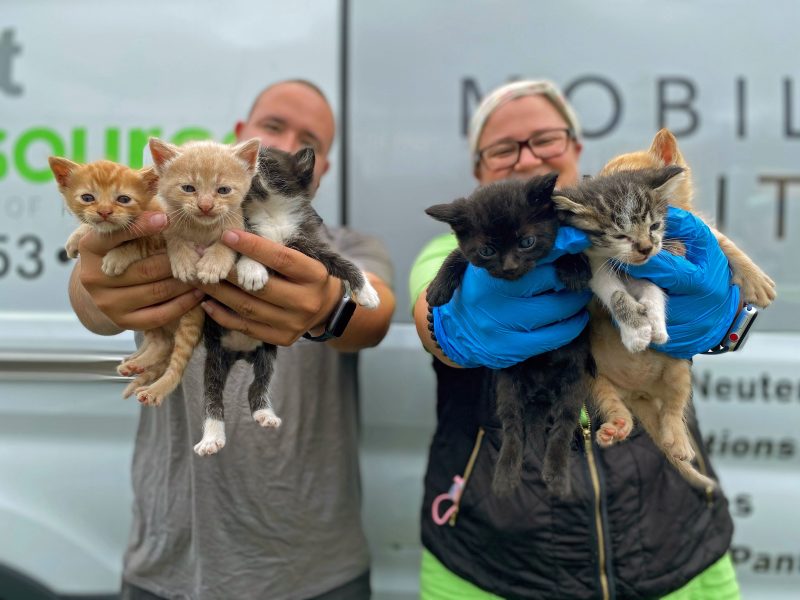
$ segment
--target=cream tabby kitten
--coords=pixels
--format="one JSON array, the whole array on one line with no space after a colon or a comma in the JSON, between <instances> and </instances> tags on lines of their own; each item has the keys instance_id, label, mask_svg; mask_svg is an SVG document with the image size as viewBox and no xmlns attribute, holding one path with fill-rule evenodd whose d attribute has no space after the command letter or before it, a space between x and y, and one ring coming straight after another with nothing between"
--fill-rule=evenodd
<instances>
[{"instance_id":1,"label":"cream tabby kitten","mask_svg":"<svg viewBox=\"0 0 800 600\"><path fill-rule=\"evenodd\" d=\"M217 283L228 275L236 260L236 253L220 242L221 233L227 228L244 228L241 204L255 172L260 140L253 139L233 147L211 141L190 142L179 147L152 137L149 145L159 179L158 198L168 214L170 225L163 233L174 277L186 282ZM163 373L156 381L136 388L136 394L140 402L157 405L178 385L194 349L201 338L205 314L198 305L181 318L169 361Z\"/></svg>"}]
</instances>

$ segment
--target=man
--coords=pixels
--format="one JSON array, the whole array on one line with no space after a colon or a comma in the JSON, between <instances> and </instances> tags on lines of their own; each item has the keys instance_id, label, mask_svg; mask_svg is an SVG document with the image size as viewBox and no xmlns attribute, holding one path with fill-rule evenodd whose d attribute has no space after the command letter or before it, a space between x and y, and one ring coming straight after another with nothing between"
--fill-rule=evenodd
<instances>
[{"instance_id":1,"label":"man","mask_svg":"<svg viewBox=\"0 0 800 600\"><path fill-rule=\"evenodd\" d=\"M233 249L266 265L275 272L261 292L247 293L229 282L197 289L172 278L167 256L153 256L133 265L120 277L108 278L98 269L104 253L132 235L84 238L70 284L70 300L83 325L99 334L113 334L125 329L144 329L173 321L207 295L212 298L202 303L208 316L224 326L281 347L269 395L284 424L277 430L264 430L251 418L246 397L253 370L242 361L233 368L226 385L225 401L228 444L217 456L200 458L191 451L201 432L204 349L198 346L179 387L159 408L142 408L133 461L134 519L124 566L123 598L255 599L369 598L368 550L361 526L357 437L356 350L378 344L388 329L394 306L391 265L384 247L376 240L344 228L328 230L331 245L363 268L381 298L380 308L371 311L358 307L341 337L320 343L299 338L305 333L323 334L330 316L342 298L342 284L313 259L275 243L238 230L225 232L223 240ZM266 88L256 99L247 120L236 123L237 139L260 138L263 143L292 153L308 145L316 150L315 186L329 168L328 154L334 139L334 116L322 92L310 82L289 79ZM137 223L145 235L155 233L167 225L163 214L144 214Z\"/></svg>"}]
</instances>

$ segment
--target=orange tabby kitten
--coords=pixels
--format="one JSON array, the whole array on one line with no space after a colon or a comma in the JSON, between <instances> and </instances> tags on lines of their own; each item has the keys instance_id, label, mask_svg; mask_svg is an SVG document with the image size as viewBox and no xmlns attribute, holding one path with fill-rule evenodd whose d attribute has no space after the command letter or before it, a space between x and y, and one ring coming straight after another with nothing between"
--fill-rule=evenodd
<instances>
[{"instance_id":1,"label":"orange tabby kitten","mask_svg":"<svg viewBox=\"0 0 800 600\"><path fill-rule=\"evenodd\" d=\"M690 463L695 454L685 423L685 411L691 392L691 367L689 361L674 358L654 350L632 353L627 350L606 309L594 300L590 306L592 351L597 363L597 375L593 392L599 409L605 421L597 433L597 442L604 447L628 437L633 425L633 413L639 419L645 430L664 450L666 455L687 480L702 487L714 486L715 482L696 471ZM676 165L684 168L684 175L670 199L670 204L693 212L694 191L689 168L678 148L676 138L666 129L662 129L655 137L649 150L624 154L613 159L601 170L600 175L626 170L635 170ZM742 300L764 307L776 298L775 283L725 236L711 227L732 268L732 282L740 285ZM676 241L667 241L664 246L680 256L684 253L683 245Z\"/></svg>"},{"instance_id":2,"label":"orange tabby kitten","mask_svg":"<svg viewBox=\"0 0 800 600\"><path fill-rule=\"evenodd\" d=\"M78 245L83 236L92 230L105 234L132 229L138 216L145 211L159 209L155 196L159 178L152 167L137 171L111 161L103 160L81 165L65 158L50 156L49 163L67 207L82 223L69 237L65 246L68 256L75 258L78 254ZM158 377L161 366L171 350L173 332L163 328L144 331L144 342L138 351L124 360L117 370L123 376L137 375L137 379L126 388L123 397L129 396L135 387ZM109 251L102 260L101 269L108 276L119 276L134 262L164 249L164 239L160 236L149 236L128 241Z\"/></svg>"},{"instance_id":3,"label":"orange tabby kitten","mask_svg":"<svg viewBox=\"0 0 800 600\"><path fill-rule=\"evenodd\" d=\"M153 137L149 145L159 178L158 198L165 208L171 223L163 233L174 277L186 282L199 280L204 283L216 283L225 278L235 262L236 253L220 242L221 233L227 228L244 228L241 203L250 186L256 167L260 140L253 139L233 147L211 141L188 142L180 148ZM137 387L136 394L140 402L157 405L178 385L194 349L201 337L205 314L201 307L197 306L184 315L179 322L169 362L161 377L149 384Z\"/></svg>"}]
</instances>

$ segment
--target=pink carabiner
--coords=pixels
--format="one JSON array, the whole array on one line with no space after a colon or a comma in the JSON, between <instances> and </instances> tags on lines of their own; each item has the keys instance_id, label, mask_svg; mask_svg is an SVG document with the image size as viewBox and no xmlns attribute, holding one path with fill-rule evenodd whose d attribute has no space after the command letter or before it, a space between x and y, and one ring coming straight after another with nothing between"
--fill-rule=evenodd
<instances>
[{"instance_id":1,"label":"pink carabiner","mask_svg":"<svg viewBox=\"0 0 800 600\"><path fill-rule=\"evenodd\" d=\"M434 499L431 507L432 519L436 524L440 526L446 523L457 509L458 505L464 486L464 481L461 476L457 475L453 479L453 483L447 493L441 494ZM453 503L443 514L439 515L439 507L444 500L449 500Z\"/></svg>"}]
</instances>

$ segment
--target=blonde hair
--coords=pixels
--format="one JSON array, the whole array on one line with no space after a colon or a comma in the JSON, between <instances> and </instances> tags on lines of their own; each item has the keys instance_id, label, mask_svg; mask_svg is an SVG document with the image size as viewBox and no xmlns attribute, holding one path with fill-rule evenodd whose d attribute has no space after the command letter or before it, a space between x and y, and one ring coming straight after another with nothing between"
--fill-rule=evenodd
<instances>
[{"instance_id":1,"label":"blonde hair","mask_svg":"<svg viewBox=\"0 0 800 600\"><path fill-rule=\"evenodd\" d=\"M479 162L478 147L479 139L487 121L497 108L514 99L525 96L536 95L542 95L549 101L564 119L574 138L579 139L581 132L580 125L576 114L558 87L549 80L522 80L506 84L495 89L489 95L485 96L471 118L468 136L469 145L475 165Z\"/></svg>"}]
</instances>

